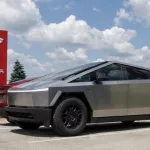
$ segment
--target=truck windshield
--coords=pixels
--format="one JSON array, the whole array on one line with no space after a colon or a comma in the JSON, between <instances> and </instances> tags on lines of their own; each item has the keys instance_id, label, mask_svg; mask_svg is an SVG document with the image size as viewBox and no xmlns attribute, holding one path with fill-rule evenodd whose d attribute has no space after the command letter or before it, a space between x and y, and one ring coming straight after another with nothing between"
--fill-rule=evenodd
<instances>
[{"instance_id":1,"label":"truck windshield","mask_svg":"<svg viewBox=\"0 0 150 150\"><path fill-rule=\"evenodd\" d=\"M103 64L107 62L94 62L96 63L91 63L83 65L69 69L56 73L51 73L43 76L39 78L29 82L16 86L16 87L20 88L29 89L27 90L32 89L46 88L57 83L58 82L62 80L64 80L68 79L68 78L83 72L92 68Z\"/></svg>"},{"instance_id":2,"label":"truck windshield","mask_svg":"<svg viewBox=\"0 0 150 150\"><path fill-rule=\"evenodd\" d=\"M49 74L37 79L36 81L43 81L48 80L46 81L51 80L64 80L74 75L76 75L80 73L90 69L96 66L106 63L107 62L94 62L96 63L91 63L83 65L69 69L65 70L60 72L54 73Z\"/></svg>"}]
</instances>

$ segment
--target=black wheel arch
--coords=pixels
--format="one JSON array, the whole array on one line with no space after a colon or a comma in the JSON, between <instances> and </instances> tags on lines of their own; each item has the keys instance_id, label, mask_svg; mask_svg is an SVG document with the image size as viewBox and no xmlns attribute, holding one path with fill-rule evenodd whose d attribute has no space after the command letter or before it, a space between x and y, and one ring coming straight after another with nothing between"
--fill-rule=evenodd
<instances>
[{"instance_id":1,"label":"black wheel arch","mask_svg":"<svg viewBox=\"0 0 150 150\"><path fill-rule=\"evenodd\" d=\"M74 97L79 99L84 103L87 108L88 112L88 123L91 122L92 114L92 109L84 93L85 92L64 92L66 93L62 93L61 95L55 103L52 110L53 110L52 113L52 117L53 115L53 114L57 106L65 99Z\"/></svg>"}]
</instances>

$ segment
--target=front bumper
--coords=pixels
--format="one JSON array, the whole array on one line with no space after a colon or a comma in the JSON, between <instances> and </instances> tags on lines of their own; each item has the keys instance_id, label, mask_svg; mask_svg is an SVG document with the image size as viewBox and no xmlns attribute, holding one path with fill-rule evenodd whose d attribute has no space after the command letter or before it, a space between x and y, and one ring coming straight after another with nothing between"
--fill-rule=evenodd
<instances>
[{"instance_id":1,"label":"front bumper","mask_svg":"<svg viewBox=\"0 0 150 150\"><path fill-rule=\"evenodd\" d=\"M5 110L7 115L10 120L12 120L16 122L24 122L35 123L46 126L47 127L49 127L51 120L52 109L48 108L38 108L30 107L32 108L26 107L28 108L14 107L6 107Z\"/></svg>"}]
</instances>

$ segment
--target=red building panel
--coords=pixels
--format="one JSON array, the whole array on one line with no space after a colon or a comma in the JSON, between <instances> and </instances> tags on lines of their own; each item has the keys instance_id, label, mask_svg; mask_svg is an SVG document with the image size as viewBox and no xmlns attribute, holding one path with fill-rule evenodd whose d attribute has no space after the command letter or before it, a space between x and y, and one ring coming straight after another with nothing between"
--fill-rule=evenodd
<instances>
[{"instance_id":1,"label":"red building panel","mask_svg":"<svg viewBox=\"0 0 150 150\"><path fill-rule=\"evenodd\" d=\"M8 33L9 32L5 31L0 30L0 86L6 85L7 83L7 49L8 37Z\"/></svg>"}]
</instances>

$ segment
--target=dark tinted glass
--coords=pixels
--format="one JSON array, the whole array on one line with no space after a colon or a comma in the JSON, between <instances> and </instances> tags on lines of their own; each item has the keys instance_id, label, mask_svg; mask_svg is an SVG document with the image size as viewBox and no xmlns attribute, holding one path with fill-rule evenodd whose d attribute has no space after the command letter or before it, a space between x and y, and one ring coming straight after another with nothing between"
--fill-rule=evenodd
<instances>
[{"instance_id":1,"label":"dark tinted glass","mask_svg":"<svg viewBox=\"0 0 150 150\"><path fill-rule=\"evenodd\" d=\"M122 79L122 71L120 66L116 64L112 64L112 65L107 66L98 70L87 74L80 77L73 81L74 82L87 82L94 81L98 78L104 77L105 75L105 81L109 81L120 80Z\"/></svg>"},{"instance_id":2,"label":"dark tinted glass","mask_svg":"<svg viewBox=\"0 0 150 150\"><path fill-rule=\"evenodd\" d=\"M97 76L97 78L105 77L105 81L115 81L123 79L122 78L122 74L123 76L122 71L120 65L114 64L112 64L108 66L100 69L101 70L98 70L96 74Z\"/></svg>"},{"instance_id":3,"label":"dark tinted glass","mask_svg":"<svg viewBox=\"0 0 150 150\"><path fill-rule=\"evenodd\" d=\"M78 78L73 81L74 82L86 82L95 81L96 79L96 71L89 73Z\"/></svg>"},{"instance_id":4,"label":"dark tinted glass","mask_svg":"<svg viewBox=\"0 0 150 150\"><path fill-rule=\"evenodd\" d=\"M125 66L125 68L126 72L125 77L128 77L126 78L130 80L141 79L149 79L149 71L147 70L137 68L128 66Z\"/></svg>"},{"instance_id":5,"label":"dark tinted glass","mask_svg":"<svg viewBox=\"0 0 150 150\"><path fill-rule=\"evenodd\" d=\"M56 73L52 73L41 77L35 80L31 81L27 83L22 84L16 87L20 88L29 89L27 90L32 89L46 88L56 84L58 84L56 83L61 81L59 80L64 80L68 78L76 75L80 73L90 69L97 66L107 63L106 61L104 62L99 62L91 63L79 66L69 69Z\"/></svg>"}]
</instances>

